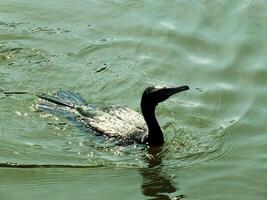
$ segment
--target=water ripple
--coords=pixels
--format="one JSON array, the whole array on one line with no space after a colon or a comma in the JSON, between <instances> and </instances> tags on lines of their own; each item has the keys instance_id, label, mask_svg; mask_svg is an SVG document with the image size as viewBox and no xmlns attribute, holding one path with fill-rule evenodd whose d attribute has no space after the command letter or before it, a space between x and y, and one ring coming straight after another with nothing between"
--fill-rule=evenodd
<instances>
[{"instance_id":1,"label":"water ripple","mask_svg":"<svg viewBox=\"0 0 267 200\"><path fill-rule=\"evenodd\" d=\"M163 165L171 167L189 166L217 159L225 159L231 157L237 147L230 136L237 132L238 125L248 121L254 110L263 110L258 107L258 100L266 97L258 95L265 89L266 66L265 43L256 38L264 33L262 19L264 9L253 1L234 2L220 1L176 1L171 5L154 2L148 14L146 10L148 1L127 1L111 2L107 5L118 5L124 8L115 14L109 6L101 8L102 17L93 11L88 15L70 20L61 26L40 23L13 21L0 21L1 33L0 50L1 76L1 105L0 112L5 114L5 119L1 119L5 124L2 134L1 163L12 166L29 166L94 167L113 166L138 168L147 166L149 157L153 157L145 146L134 145L126 147L116 145L115 141L109 141L93 136L86 131L61 118L41 115L31 110L35 97L29 93L55 92L59 89L68 89L82 93L90 103L99 102L103 104L121 104L139 110L140 97L144 88L150 85L162 84L167 85L188 84L192 89L185 94L180 94L158 107L157 114L165 134L166 142L161 152ZM17 94L7 95L3 92L16 92L27 91L24 95ZM168 13L158 12L161 10L168 9ZM105 12L112 15L105 18ZM99 2L93 5L103 5ZM94 18L95 14L99 19Z\"/></svg>"}]
</instances>

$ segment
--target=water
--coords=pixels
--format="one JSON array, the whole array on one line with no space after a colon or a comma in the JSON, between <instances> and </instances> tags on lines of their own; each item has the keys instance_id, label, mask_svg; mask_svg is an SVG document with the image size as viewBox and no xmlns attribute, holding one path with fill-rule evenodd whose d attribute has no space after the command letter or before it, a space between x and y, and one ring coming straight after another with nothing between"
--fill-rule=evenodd
<instances>
[{"instance_id":1,"label":"water","mask_svg":"<svg viewBox=\"0 0 267 200\"><path fill-rule=\"evenodd\" d=\"M174 0L160 1L122 0L94 1L90 0L70 1L42 1L1 0L0 5L0 136L0 198L4 200L27 199L122 199L200 199L255 199L259 200L267 198L265 174L267 170L266 141L266 111L264 103L267 99L265 92L267 76L266 64L267 2L262 0L213 1L209 0L194 1ZM150 85L158 84L171 85L189 85L191 90L176 95L160 105L157 109L157 115L164 132L166 143L161 149L149 149L143 145L118 146L113 143L91 135L87 131L63 118L46 115L35 111L32 106L36 100L35 94L52 93L62 89L78 92L88 101L101 105L124 105L140 111L139 104L143 89Z\"/></svg>"}]
</instances>

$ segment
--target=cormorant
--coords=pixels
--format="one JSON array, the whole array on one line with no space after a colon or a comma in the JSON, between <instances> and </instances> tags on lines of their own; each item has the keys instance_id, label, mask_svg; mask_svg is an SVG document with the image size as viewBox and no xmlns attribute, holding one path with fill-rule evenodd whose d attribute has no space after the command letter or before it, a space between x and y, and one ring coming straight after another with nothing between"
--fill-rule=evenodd
<instances>
[{"instance_id":1,"label":"cormorant","mask_svg":"<svg viewBox=\"0 0 267 200\"><path fill-rule=\"evenodd\" d=\"M56 96L44 95L38 95L40 101L35 105L35 109L55 114L62 114L66 116L72 116L76 120L82 123L96 134L99 135L103 135L109 138L115 138L128 144L134 143L138 143L152 145L162 145L164 142L163 134L155 116L155 109L157 105L167 99L174 94L190 89L187 85L178 87L154 86L146 88L142 95L141 102L141 107L142 115L134 110L120 106L101 107L87 104L83 98L78 94L67 91L58 91Z\"/></svg>"}]
</instances>

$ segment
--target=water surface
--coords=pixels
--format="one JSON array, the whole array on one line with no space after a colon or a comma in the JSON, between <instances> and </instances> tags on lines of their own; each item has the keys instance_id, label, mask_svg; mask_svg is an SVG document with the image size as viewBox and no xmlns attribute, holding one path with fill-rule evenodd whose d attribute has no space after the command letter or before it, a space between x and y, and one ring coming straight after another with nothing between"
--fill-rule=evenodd
<instances>
[{"instance_id":1,"label":"water surface","mask_svg":"<svg viewBox=\"0 0 267 200\"><path fill-rule=\"evenodd\" d=\"M221 1L202 0L197 1L169 0L165 1L119 0L100 1L84 0L74 2L61 0L55 1L41 1L2 0L0 4L0 133L0 167L0 199L74 199L118 199L122 197L132 199L267 199L266 182L264 176L267 170L266 141L266 113L265 104L267 97L265 93L267 76L266 65L267 5L265 1ZM66 119L37 112L33 109L37 94L54 93L59 90L68 90L78 92L90 103L101 105L124 105L139 111L140 96L147 86L159 84L170 85L189 85L191 90L175 95L157 108L157 115L163 130L166 142L161 149L150 149L141 145L119 146L95 136Z\"/></svg>"}]
</instances>

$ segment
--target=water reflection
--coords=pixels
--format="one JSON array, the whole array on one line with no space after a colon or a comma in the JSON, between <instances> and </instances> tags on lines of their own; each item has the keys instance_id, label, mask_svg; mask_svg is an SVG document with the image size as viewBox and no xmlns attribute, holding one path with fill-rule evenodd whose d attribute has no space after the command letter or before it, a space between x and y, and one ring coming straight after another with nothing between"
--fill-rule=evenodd
<instances>
[{"instance_id":1,"label":"water reflection","mask_svg":"<svg viewBox=\"0 0 267 200\"><path fill-rule=\"evenodd\" d=\"M174 194L177 190L179 190L174 184L174 183L171 179L171 177L162 170L162 148L160 147L153 147L148 150L148 154L145 158L148 164L147 168L138 169L143 178L141 188L143 195L144 195L150 198L148 199L155 200L177 200L185 198L185 196L183 195L179 195L174 197L170 197L170 194Z\"/></svg>"}]
</instances>

